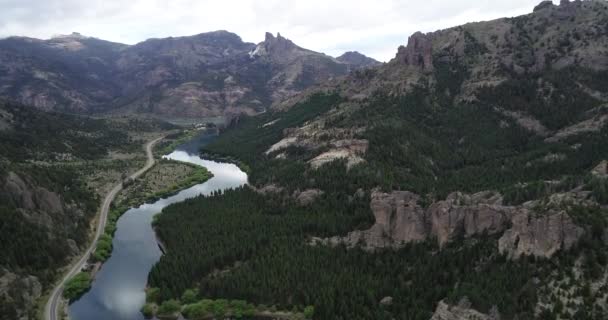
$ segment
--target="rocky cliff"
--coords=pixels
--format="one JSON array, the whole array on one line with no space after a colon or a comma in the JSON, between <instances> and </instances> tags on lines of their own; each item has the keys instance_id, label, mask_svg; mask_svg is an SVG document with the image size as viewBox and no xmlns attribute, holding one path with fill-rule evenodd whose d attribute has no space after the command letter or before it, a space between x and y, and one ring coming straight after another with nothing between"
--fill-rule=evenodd
<instances>
[{"instance_id":1,"label":"rocky cliff","mask_svg":"<svg viewBox=\"0 0 608 320\"><path fill-rule=\"evenodd\" d=\"M350 247L359 245L368 250L387 247L399 247L408 243L424 241L435 238L441 248L456 239L487 235L499 235L498 246L500 253L506 254L509 258L516 259L523 255L549 258L559 251L571 249L583 235L584 229L576 225L565 211L551 211L536 212L532 209L537 205L534 201L521 206L507 206L502 204L502 197L498 194L490 192L482 192L474 194L452 193L444 200L438 201L425 208L420 205L420 196L406 191L394 191L390 193L376 191L372 193L370 206L375 218L375 224L368 230L354 231L343 237L335 237L327 239L314 239L314 242L334 245L343 243Z\"/></svg>"}]
</instances>

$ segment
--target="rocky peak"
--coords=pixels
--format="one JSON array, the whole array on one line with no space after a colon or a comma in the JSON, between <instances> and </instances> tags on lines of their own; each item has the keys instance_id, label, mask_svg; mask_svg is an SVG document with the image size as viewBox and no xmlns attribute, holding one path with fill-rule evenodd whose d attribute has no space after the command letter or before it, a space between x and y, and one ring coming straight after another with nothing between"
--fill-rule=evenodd
<instances>
[{"instance_id":1,"label":"rocky peak","mask_svg":"<svg viewBox=\"0 0 608 320\"><path fill-rule=\"evenodd\" d=\"M534 6L533 12L535 12L549 8L552 8L553 6L553 1L551 0L546 0L544 1L543 1L535 7Z\"/></svg>"},{"instance_id":2,"label":"rocky peak","mask_svg":"<svg viewBox=\"0 0 608 320\"><path fill-rule=\"evenodd\" d=\"M250 53L250 56L253 58L257 56L266 56L272 59L277 60L284 60L292 56L294 52L301 51L307 51L299 47L290 40L282 36L278 32L276 37L271 33L267 32L265 35L265 40L257 46L255 50Z\"/></svg>"},{"instance_id":3,"label":"rocky peak","mask_svg":"<svg viewBox=\"0 0 608 320\"><path fill-rule=\"evenodd\" d=\"M376 66L381 64L380 62L372 58L366 56L356 51L349 51L340 56L335 59L338 61L348 65L350 70L354 70L359 69Z\"/></svg>"},{"instance_id":4,"label":"rocky peak","mask_svg":"<svg viewBox=\"0 0 608 320\"><path fill-rule=\"evenodd\" d=\"M416 33L409 37L407 46L400 46L397 54L395 60L400 63L420 68L425 71L432 71L433 69L432 51L433 47L432 40L430 36L417 31Z\"/></svg>"}]
</instances>

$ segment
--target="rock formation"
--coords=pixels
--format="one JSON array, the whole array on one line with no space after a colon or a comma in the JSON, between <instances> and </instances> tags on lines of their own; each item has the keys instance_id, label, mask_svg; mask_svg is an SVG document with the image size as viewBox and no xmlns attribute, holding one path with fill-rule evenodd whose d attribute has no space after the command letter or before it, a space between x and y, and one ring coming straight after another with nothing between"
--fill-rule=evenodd
<instances>
[{"instance_id":1,"label":"rock formation","mask_svg":"<svg viewBox=\"0 0 608 320\"><path fill-rule=\"evenodd\" d=\"M608 160L603 160L591 171L592 175L596 177L604 178L608 177Z\"/></svg>"},{"instance_id":2,"label":"rock formation","mask_svg":"<svg viewBox=\"0 0 608 320\"><path fill-rule=\"evenodd\" d=\"M437 306L436 310L430 320L500 320L500 316L498 312L494 312L490 315L479 312L471 308L469 304L461 301L458 305L453 306L449 305L443 301L440 301Z\"/></svg>"},{"instance_id":3,"label":"rock formation","mask_svg":"<svg viewBox=\"0 0 608 320\"><path fill-rule=\"evenodd\" d=\"M410 66L420 67L425 71L433 71L433 62L432 58L433 50L433 45L430 37L420 32L417 32L410 36L406 47L403 46L399 47L396 60Z\"/></svg>"},{"instance_id":4,"label":"rock formation","mask_svg":"<svg viewBox=\"0 0 608 320\"><path fill-rule=\"evenodd\" d=\"M74 203L66 203L59 193L49 190L47 186L40 185L37 180L23 173L7 172L0 176L0 203L20 218L23 226L36 225L43 234L35 241L51 241L57 245L65 248L67 256L77 253L79 249L74 237L75 230L86 227L79 222L86 213ZM10 265L4 265L0 262L0 303L6 303L6 308L2 308L2 311L11 313L10 315L0 314L1 319L31 319L28 310L32 310L45 287L49 283L43 278L46 274L42 273L43 277L37 277L31 274L41 275L34 269L27 269L22 266ZM55 273L54 269L47 272Z\"/></svg>"},{"instance_id":5,"label":"rock formation","mask_svg":"<svg viewBox=\"0 0 608 320\"><path fill-rule=\"evenodd\" d=\"M27 311L35 306L42 293L42 286L38 278L34 276L29 276L16 274L0 267L0 300L8 305L19 306L22 308L12 309L1 309L5 312L14 313L12 314L4 314L0 315L4 319L11 319L26 320L31 319Z\"/></svg>"},{"instance_id":6,"label":"rock formation","mask_svg":"<svg viewBox=\"0 0 608 320\"><path fill-rule=\"evenodd\" d=\"M583 229L575 225L571 218L565 212L551 213L544 215L536 215L526 210L517 213L512 219L512 227L504 232L503 236L499 240L499 251L508 255L509 258L516 259L523 255L549 258L554 255L557 251L570 249L580 238L583 234Z\"/></svg>"},{"instance_id":7,"label":"rock formation","mask_svg":"<svg viewBox=\"0 0 608 320\"><path fill-rule=\"evenodd\" d=\"M544 0L546 1L543 1L538 5L535 7L533 11L536 12L544 9L553 7L553 1L549 0Z\"/></svg>"},{"instance_id":8,"label":"rock formation","mask_svg":"<svg viewBox=\"0 0 608 320\"><path fill-rule=\"evenodd\" d=\"M498 194L490 192L482 192L471 195L460 193L450 194L446 199L432 203L426 210L419 205L420 197L413 193L405 191L395 191L388 193L373 191L370 206L375 218L375 223L370 229L353 231L344 237L334 237L327 239L313 239L313 243L336 245L342 243L352 247L358 245L368 250L387 247L399 247L407 243L424 241L435 237L441 247L458 238L469 238L482 235L502 235L499 240L499 251L514 260L523 255L550 258L558 251L570 249L583 236L584 229L576 225L565 212L553 212L537 213L524 206L506 206L502 204L502 197Z\"/></svg>"},{"instance_id":9,"label":"rock formation","mask_svg":"<svg viewBox=\"0 0 608 320\"><path fill-rule=\"evenodd\" d=\"M309 189L301 192L299 191L294 192L293 197L299 205L304 206L306 206L312 203L319 197L325 193L321 190L317 189Z\"/></svg>"}]
</instances>

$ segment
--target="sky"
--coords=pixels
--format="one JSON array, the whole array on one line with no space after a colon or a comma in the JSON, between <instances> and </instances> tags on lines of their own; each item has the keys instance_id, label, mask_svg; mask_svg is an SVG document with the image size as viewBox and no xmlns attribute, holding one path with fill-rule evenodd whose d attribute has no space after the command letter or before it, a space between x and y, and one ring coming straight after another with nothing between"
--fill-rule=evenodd
<instances>
[{"instance_id":1,"label":"sky","mask_svg":"<svg viewBox=\"0 0 608 320\"><path fill-rule=\"evenodd\" d=\"M192 35L217 30L227 30L238 34L244 41L256 43L263 41L265 32L280 33L302 47L336 56L346 51L356 50L381 61L387 61L394 57L398 46L406 44L408 36L417 31L429 32L470 22L528 14L541 0L313 0L299 1L277 0L169 0L0 0L0 37L17 35L46 39L56 35L78 32L84 35L117 42L132 44L151 38Z\"/></svg>"}]
</instances>

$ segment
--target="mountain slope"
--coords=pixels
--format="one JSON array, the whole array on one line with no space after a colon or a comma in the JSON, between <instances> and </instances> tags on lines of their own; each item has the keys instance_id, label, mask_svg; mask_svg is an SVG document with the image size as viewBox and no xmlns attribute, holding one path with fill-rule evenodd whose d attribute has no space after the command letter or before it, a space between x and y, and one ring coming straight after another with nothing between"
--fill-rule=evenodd
<instances>
[{"instance_id":1,"label":"mountain slope","mask_svg":"<svg viewBox=\"0 0 608 320\"><path fill-rule=\"evenodd\" d=\"M350 70L354 70L367 68L381 65L381 63L374 59L366 56L356 51L349 51L340 56L336 58L339 61L348 65Z\"/></svg>"},{"instance_id":2,"label":"mountain slope","mask_svg":"<svg viewBox=\"0 0 608 320\"><path fill-rule=\"evenodd\" d=\"M141 145L138 136L148 131L161 130L165 124L139 119L102 120L59 113L49 113L14 103L0 101L0 240L3 245L0 260L0 319L35 319L38 300L45 292L71 258L81 252L89 239L90 224L99 204L98 194L103 192L105 178L112 184L141 161L129 153L137 153ZM112 159L111 153L121 156Z\"/></svg>"},{"instance_id":3,"label":"mountain slope","mask_svg":"<svg viewBox=\"0 0 608 320\"><path fill-rule=\"evenodd\" d=\"M166 209L155 224L161 238L167 241L168 252L150 274L150 285L162 288L163 299L177 298L196 282L204 298L245 299L255 304L276 305L280 310L315 305L315 319L357 318L370 319L448 319L466 315L489 319L605 319L608 232L607 101L608 58L604 51L608 33L604 22L608 16L608 4L603 1L564 1L558 7L545 2L530 15L471 24L427 34L415 33L389 64L356 72L299 96L260 116L239 118L204 152L234 160L249 170L250 189L237 190L220 197L195 199ZM192 224L206 231L200 235L190 232ZM214 231L227 227L230 238ZM215 245L201 248L203 238Z\"/></svg>"},{"instance_id":4,"label":"mountain slope","mask_svg":"<svg viewBox=\"0 0 608 320\"><path fill-rule=\"evenodd\" d=\"M262 111L273 103L294 95L311 86L332 78L345 75L351 66L323 54L301 48L282 36L267 35L265 41L257 45L244 42L235 34L224 31L217 31L186 37L151 39L132 46L113 43L76 34L45 40L14 37L0 41L0 95L46 110L51 110L84 113L108 111L146 113L170 117L217 116L234 113L254 114Z\"/></svg>"},{"instance_id":5,"label":"mountain slope","mask_svg":"<svg viewBox=\"0 0 608 320\"><path fill-rule=\"evenodd\" d=\"M120 92L120 85L113 80L113 65L121 50L127 46L91 38L87 38L77 34L73 34L44 41L30 38L16 37L0 40L0 96L7 97L25 104L35 106L43 110L49 110L73 112L86 112L118 96Z\"/></svg>"}]
</instances>

